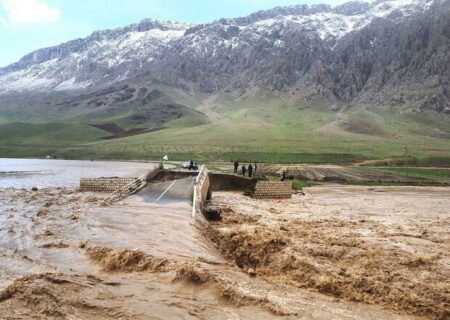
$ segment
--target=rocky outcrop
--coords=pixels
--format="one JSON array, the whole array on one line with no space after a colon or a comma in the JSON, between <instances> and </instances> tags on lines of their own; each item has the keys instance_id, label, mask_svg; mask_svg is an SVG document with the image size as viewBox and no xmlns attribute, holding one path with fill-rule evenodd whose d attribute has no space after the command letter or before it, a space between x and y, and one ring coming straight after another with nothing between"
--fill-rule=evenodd
<instances>
[{"instance_id":1,"label":"rocky outcrop","mask_svg":"<svg viewBox=\"0 0 450 320\"><path fill-rule=\"evenodd\" d=\"M48 91L95 90L124 82L136 82L148 86L161 84L193 92L211 93L244 92L255 87L281 94L289 93L305 99L320 97L338 104L404 106L417 110L426 109L444 111L449 109L450 53L450 0L413 0L403 1L379 0L370 3L354 1L334 8L326 5L281 7L270 10L260 11L243 18L224 19L201 25L145 20L140 23L114 30L99 31L84 39L79 39L51 48L39 50L26 56L16 63L0 70L0 91L44 90Z\"/></svg>"}]
</instances>

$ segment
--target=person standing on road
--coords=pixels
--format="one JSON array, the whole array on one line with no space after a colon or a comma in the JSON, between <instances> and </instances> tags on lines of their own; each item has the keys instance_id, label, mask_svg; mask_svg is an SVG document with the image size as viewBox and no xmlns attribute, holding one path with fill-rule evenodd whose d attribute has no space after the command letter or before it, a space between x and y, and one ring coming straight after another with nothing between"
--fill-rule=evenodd
<instances>
[{"instance_id":1,"label":"person standing on road","mask_svg":"<svg viewBox=\"0 0 450 320\"><path fill-rule=\"evenodd\" d=\"M236 161L234 163L234 173L238 173L239 163L240 162Z\"/></svg>"},{"instance_id":2,"label":"person standing on road","mask_svg":"<svg viewBox=\"0 0 450 320\"><path fill-rule=\"evenodd\" d=\"M245 177L246 173L246 168L245 164L243 164L241 169L242 173L243 174L241 175Z\"/></svg>"},{"instance_id":3,"label":"person standing on road","mask_svg":"<svg viewBox=\"0 0 450 320\"><path fill-rule=\"evenodd\" d=\"M252 164L249 164L248 167L248 174L251 179L253 172L253 168Z\"/></svg>"},{"instance_id":4,"label":"person standing on road","mask_svg":"<svg viewBox=\"0 0 450 320\"><path fill-rule=\"evenodd\" d=\"M254 166L254 172L256 175L257 169L257 164L255 161Z\"/></svg>"}]
</instances>

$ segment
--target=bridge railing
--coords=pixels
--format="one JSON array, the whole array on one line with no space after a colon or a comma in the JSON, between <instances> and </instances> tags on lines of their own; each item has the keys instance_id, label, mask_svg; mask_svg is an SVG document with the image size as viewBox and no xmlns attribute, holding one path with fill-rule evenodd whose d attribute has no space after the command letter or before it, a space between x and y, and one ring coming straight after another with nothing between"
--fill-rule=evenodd
<instances>
[{"instance_id":1,"label":"bridge railing","mask_svg":"<svg viewBox=\"0 0 450 320\"><path fill-rule=\"evenodd\" d=\"M143 175L130 183L120 188L109 195L104 199L103 204L105 205L109 205L119 201L135 193L144 187L147 183L147 175Z\"/></svg>"},{"instance_id":2,"label":"bridge railing","mask_svg":"<svg viewBox=\"0 0 450 320\"><path fill-rule=\"evenodd\" d=\"M207 197L207 195L209 188L209 182L208 171L206 167L202 165L196 178L194 184L194 188L192 206L192 217L195 218L197 213L201 213L202 210Z\"/></svg>"},{"instance_id":3,"label":"bridge railing","mask_svg":"<svg viewBox=\"0 0 450 320\"><path fill-rule=\"evenodd\" d=\"M119 201L137 192L146 186L148 182L152 180L162 168L162 165L160 165L148 173L138 178L126 185L118 189L106 197L103 202L103 205L109 205Z\"/></svg>"}]
</instances>

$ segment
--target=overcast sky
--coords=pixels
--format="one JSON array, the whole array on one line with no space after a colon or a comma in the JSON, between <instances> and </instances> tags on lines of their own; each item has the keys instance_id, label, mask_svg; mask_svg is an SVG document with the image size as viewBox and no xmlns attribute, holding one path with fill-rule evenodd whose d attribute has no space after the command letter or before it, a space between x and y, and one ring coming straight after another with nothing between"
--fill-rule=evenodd
<instances>
[{"instance_id":1,"label":"overcast sky","mask_svg":"<svg viewBox=\"0 0 450 320\"><path fill-rule=\"evenodd\" d=\"M0 67L18 60L24 55L38 48L56 45L75 38L84 37L96 30L110 28L114 28L137 22L145 18L154 18L164 20L174 20L201 23L223 18L244 16L258 10L281 6L299 4L313 4L324 3L335 5L347 2L338 0L0 0Z\"/></svg>"}]
</instances>

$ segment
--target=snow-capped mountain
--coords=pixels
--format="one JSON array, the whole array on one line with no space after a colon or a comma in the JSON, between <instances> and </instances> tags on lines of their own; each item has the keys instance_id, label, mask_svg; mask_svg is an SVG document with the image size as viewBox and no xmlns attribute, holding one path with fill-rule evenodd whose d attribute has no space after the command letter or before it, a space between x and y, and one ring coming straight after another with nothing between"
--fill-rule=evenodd
<instances>
[{"instance_id":1,"label":"snow-capped mountain","mask_svg":"<svg viewBox=\"0 0 450 320\"><path fill-rule=\"evenodd\" d=\"M126 79L132 74L141 69L143 65L149 63L167 50L171 41L182 37L188 28L193 25L173 22L162 22L148 19L136 24L114 30L97 31L87 38L74 40L55 47L38 50L27 55L18 62L0 70L1 77L0 83L3 90L41 90L45 89L64 90L70 90L83 89L93 85L113 83Z\"/></svg>"},{"instance_id":2,"label":"snow-capped mountain","mask_svg":"<svg viewBox=\"0 0 450 320\"><path fill-rule=\"evenodd\" d=\"M144 83L149 86L161 84L189 91L208 93L243 91L254 87L308 97L316 95L338 102L385 103L386 96L393 96L392 104L420 100L419 107L432 105L436 110L443 110L449 106L450 12L450 0L379 0L367 2L354 1L335 7L326 5L282 7L258 12L242 18L223 19L206 24L197 25L167 21L147 20L123 28L96 32L84 39L78 39L55 47L38 50L29 54L16 63L0 69L0 92L23 91L47 91L94 90L126 81ZM410 91L420 86L419 92Z\"/></svg>"}]
</instances>

